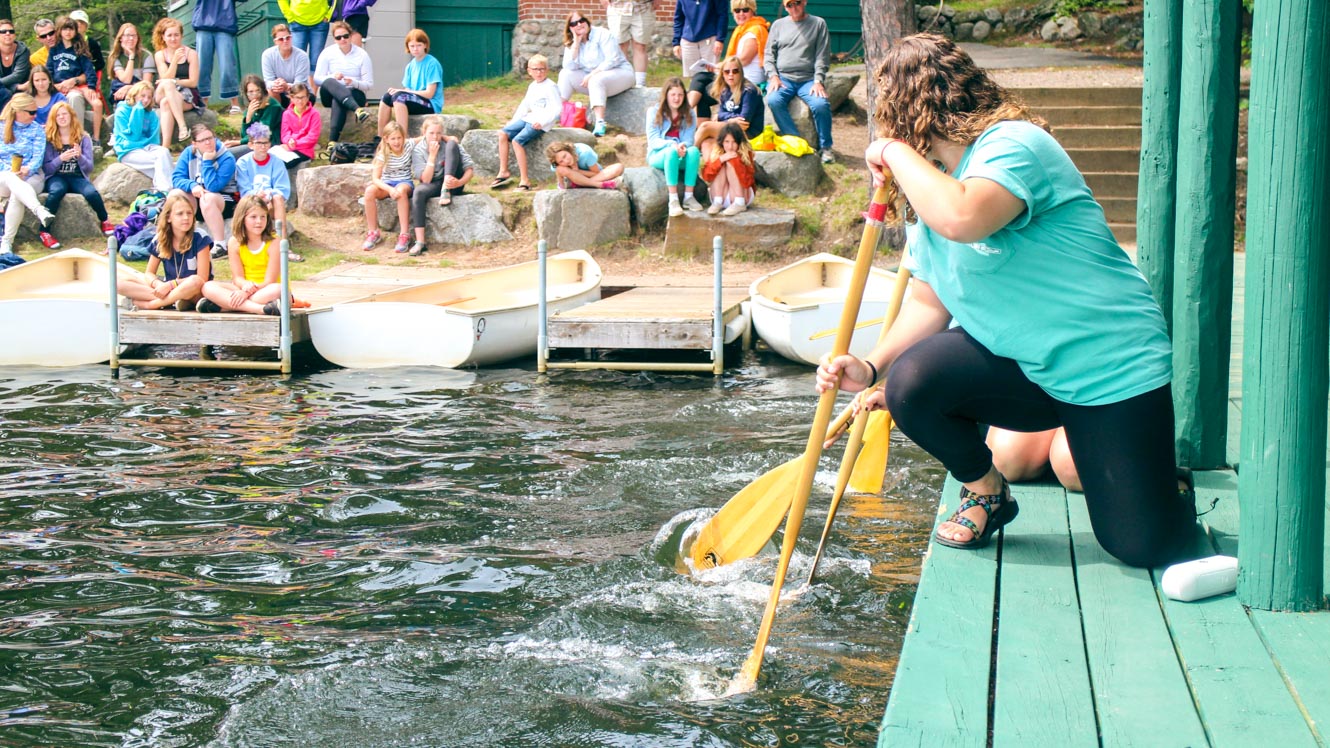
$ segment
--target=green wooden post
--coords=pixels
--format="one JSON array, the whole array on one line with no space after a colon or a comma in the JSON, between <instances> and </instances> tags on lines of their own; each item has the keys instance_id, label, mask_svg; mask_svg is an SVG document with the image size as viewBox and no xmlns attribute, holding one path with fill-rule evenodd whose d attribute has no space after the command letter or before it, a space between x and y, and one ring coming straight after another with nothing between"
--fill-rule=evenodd
<instances>
[{"instance_id":1,"label":"green wooden post","mask_svg":"<svg viewBox=\"0 0 1330 748\"><path fill-rule=\"evenodd\" d=\"M1137 200L1137 263L1152 288L1171 332L1174 274L1174 255L1176 164L1180 91L1182 10L1176 0L1147 0L1144 9L1144 82L1142 98L1142 128Z\"/></svg>"},{"instance_id":2,"label":"green wooden post","mask_svg":"<svg viewBox=\"0 0 1330 748\"><path fill-rule=\"evenodd\" d=\"M1330 316L1330 239L1330 211L1326 210L1327 174L1330 170L1330 89L1324 84L1330 71L1330 48L1324 36L1330 16L1324 0L1260 0L1255 9L1249 138L1249 174L1241 436L1239 580L1238 596L1245 605L1266 610L1311 610L1322 606L1327 408L1327 320Z\"/></svg>"},{"instance_id":3,"label":"green wooden post","mask_svg":"<svg viewBox=\"0 0 1330 748\"><path fill-rule=\"evenodd\" d=\"M1226 466L1227 410L1232 300L1239 54L1239 0L1189 0L1184 5L1177 181L1176 262L1173 308L1174 395L1178 462L1187 467L1208 469Z\"/></svg>"}]
</instances>

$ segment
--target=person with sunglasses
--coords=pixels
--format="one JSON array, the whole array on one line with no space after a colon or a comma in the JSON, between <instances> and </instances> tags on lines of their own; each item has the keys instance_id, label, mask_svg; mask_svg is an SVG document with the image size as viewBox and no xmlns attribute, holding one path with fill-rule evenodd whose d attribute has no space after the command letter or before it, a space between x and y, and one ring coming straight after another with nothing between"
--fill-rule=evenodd
<instances>
[{"instance_id":1,"label":"person with sunglasses","mask_svg":"<svg viewBox=\"0 0 1330 748\"><path fill-rule=\"evenodd\" d=\"M725 125L732 123L740 128L746 139L754 138L764 130L765 116L762 97L757 88L747 79L739 56L731 56L722 61L721 74L709 93L717 105L711 120L704 121L699 125L695 139L700 151L704 154L710 153L712 142Z\"/></svg>"},{"instance_id":2,"label":"person with sunglasses","mask_svg":"<svg viewBox=\"0 0 1330 748\"><path fill-rule=\"evenodd\" d=\"M0 19L0 90L4 91L1 95L4 100L0 102L1 109L12 94L21 91L27 91L27 84L31 69L30 52L27 46L17 38L16 27L10 19Z\"/></svg>"},{"instance_id":3,"label":"person with sunglasses","mask_svg":"<svg viewBox=\"0 0 1330 748\"><path fill-rule=\"evenodd\" d=\"M314 89L312 70L309 57L305 51L294 46L292 32L286 24L276 24L270 32L274 43L261 54L261 74L269 94L277 98L283 109L290 106L289 89L295 82L304 83L310 89Z\"/></svg>"},{"instance_id":4,"label":"person with sunglasses","mask_svg":"<svg viewBox=\"0 0 1330 748\"><path fill-rule=\"evenodd\" d=\"M371 115L364 107L367 101L366 94L374 85L372 60L365 51L351 43L351 28L345 21L337 21L332 24L331 30L335 43L322 51L318 58L313 82L320 87L319 94L320 104L329 108L332 118L327 152L330 156L334 152L349 113L354 113L358 122L366 122Z\"/></svg>"},{"instance_id":5,"label":"person with sunglasses","mask_svg":"<svg viewBox=\"0 0 1330 748\"><path fill-rule=\"evenodd\" d=\"M736 27L730 38L725 54L725 59L736 55L742 64L745 78L761 90L765 90L766 80L763 55L769 35L770 23L761 16L757 15L755 0L731 0L731 12L735 21Z\"/></svg>"},{"instance_id":6,"label":"person with sunglasses","mask_svg":"<svg viewBox=\"0 0 1330 748\"><path fill-rule=\"evenodd\" d=\"M564 54L558 80L560 94L564 100L569 100L575 91L588 94L594 118L594 135L598 137L605 134L604 112L608 97L616 95L634 86L634 69L622 53L614 36L607 30L593 27L585 14L574 11L568 17L564 32Z\"/></svg>"},{"instance_id":7,"label":"person with sunglasses","mask_svg":"<svg viewBox=\"0 0 1330 748\"><path fill-rule=\"evenodd\" d=\"M710 118L710 106L704 101L706 88L715 80L715 70L725 48L724 40L728 32L728 17L725 11L725 0L695 0L691 2L678 2L674 9L672 46L674 56L682 61L682 78L691 79L687 97L689 106L701 118Z\"/></svg>"},{"instance_id":8,"label":"person with sunglasses","mask_svg":"<svg viewBox=\"0 0 1330 748\"><path fill-rule=\"evenodd\" d=\"M771 25L764 55L764 64L768 82L766 101L781 134L799 136L797 127L789 113L789 102L797 95L810 109L817 132L817 147L822 163L834 162L831 110L825 87L825 80L830 60L830 39L826 20L806 13L806 0L783 0L788 15L778 19Z\"/></svg>"},{"instance_id":9,"label":"person with sunglasses","mask_svg":"<svg viewBox=\"0 0 1330 748\"><path fill-rule=\"evenodd\" d=\"M30 64L34 67L47 65L50 50L58 41L57 33L54 21L47 18L41 18L34 23L34 32L40 44L35 49L30 56Z\"/></svg>"},{"instance_id":10,"label":"person with sunglasses","mask_svg":"<svg viewBox=\"0 0 1330 748\"><path fill-rule=\"evenodd\" d=\"M40 232L45 232L55 217L38 201L38 194L44 186L43 167L46 148L46 135L41 125L36 123L36 103L30 94L16 93L0 114L0 196L9 198L4 217L4 231L0 241L0 254L13 253L14 239L27 209L31 210L38 219Z\"/></svg>"}]
</instances>

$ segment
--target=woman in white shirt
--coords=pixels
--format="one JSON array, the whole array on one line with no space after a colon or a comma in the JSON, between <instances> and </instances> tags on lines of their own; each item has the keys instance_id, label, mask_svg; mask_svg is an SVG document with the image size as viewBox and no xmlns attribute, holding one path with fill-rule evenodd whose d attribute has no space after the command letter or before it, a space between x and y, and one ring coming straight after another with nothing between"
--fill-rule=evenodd
<instances>
[{"instance_id":1,"label":"woman in white shirt","mask_svg":"<svg viewBox=\"0 0 1330 748\"><path fill-rule=\"evenodd\" d=\"M363 108L367 101L365 93L373 87L373 74L371 58L365 51L351 42L352 29L345 21L335 21L330 28L335 44L326 47L318 58L313 82L320 87L320 103L330 108L331 116L330 138L328 148L330 153L335 147L345 125L347 114L353 111L359 123L369 119L370 113Z\"/></svg>"},{"instance_id":2,"label":"woman in white shirt","mask_svg":"<svg viewBox=\"0 0 1330 748\"><path fill-rule=\"evenodd\" d=\"M578 12L569 14L564 33L565 44L562 66L558 79L559 90L564 100L570 99L574 91L588 94L595 119L594 135L601 136L605 133L604 109L608 98L633 87L635 83L634 68L624 56L615 36L605 28L592 28L588 17Z\"/></svg>"}]
</instances>

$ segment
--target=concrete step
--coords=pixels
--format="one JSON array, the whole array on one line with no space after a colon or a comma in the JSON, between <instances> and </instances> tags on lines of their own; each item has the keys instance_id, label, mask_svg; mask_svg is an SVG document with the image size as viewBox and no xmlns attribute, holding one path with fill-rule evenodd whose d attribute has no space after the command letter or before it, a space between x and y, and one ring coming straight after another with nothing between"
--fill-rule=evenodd
<instances>
[{"instance_id":1,"label":"concrete step","mask_svg":"<svg viewBox=\"0 0 1330 748\"><path fill-rule=\"evenodd\" d=\"M1103 209L1108 222L1113 223L1134 224L1136 220L1137 202L1135 198L1119 197L1098 197L1097 201Z\"/></svg>"},{"instance_id":2,"label":"concrete step","mask_svg":"<svg viewBox=\"0 0 1330 748\"><path fill-rule=\"evenodd\" d=\"M1051 106L1033 107L1034 111L1046 118L1055 131L1060 127L1077 125L1100 126L1140 126L1142 118L1140 106L1076 106Z\"/></svg>"},{"instance_id":3,"label":"concrete step","mask_svg":"<svg viewBox=\"0 0 1330 748\"><path fill-rule=\"evenodd\" d=\"M1114 172L1082 172L1087 184L1096 197L1133 197L1137 195L1139 178L1138 172L1134 169L1130 171Z\"/></svg>"},{"instance_id":4,"label":"concrete step","mask_svg":"<svg viewBox=\"0 0 1330 748\"><path fill-rule=\"evenodd\" d=\"M1142 89L1138 87L1121 88L1117 87L1105 87L1103 88L1023 88L1009 89L1028 105L1037 109L1047 106L1134 106L1139 108L1142 103Z\"/></svg>"},{"instance_id":5,"label":"concrete step","mask_svg":"<svg viewBox=\"0 0 1330 748\"><path fill-rule=\"evenodd\" d=\"M1066 151L1073 161L1077 168L1083 172L1123 172L1136 171L1139 167L1140 154L1138 148L1067 148Z\"/></svg>"},{"instance_id":6,"label":"concrete step","mask_svg":"<svg viewBox=\"0 0 1330 748\"><path fill-rule=\"evenodd\" d=\"M1108 226L1119 243L1136 243L1136 223L1118 223L1110 222Z\"/></svg>"},{"instance_id":7,"label":"concrete step","mask_svg":"<svg viewBox=\"0 0 1330 748\"><path fill-rule=\"evenodd\" d=\"M1058 127L1054 129L1053 136L1066 148L1136 148L1140 147L1141 131L1140 126L1114 126L1080 125Z\"/></svg>"}]
</instances>

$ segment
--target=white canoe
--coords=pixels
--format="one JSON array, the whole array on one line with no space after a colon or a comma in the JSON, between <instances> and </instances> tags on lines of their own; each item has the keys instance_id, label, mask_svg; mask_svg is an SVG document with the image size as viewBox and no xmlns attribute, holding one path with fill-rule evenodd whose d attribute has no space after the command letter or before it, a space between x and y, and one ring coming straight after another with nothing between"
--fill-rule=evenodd
<instances>
[{"instance_id":1,"label":"white canoe","mask_svg":"<svg viewBox=\"0 0 1330 748\"><path fill-rule=\"evenodd\" d=\"M0 271L0 366L71 366L102 362L109 359L111 347L110 318L109 265L106 257L80 249L69 249Z\"/></svg>"},{"instance_id":2,"label":"white canoe","mask_svg":"<svg viewBox=\"0 0 1330 748\"><path fill-rule=\"evenodd\" d=\"M754 281L750 287L753 323L756 332L771 349L794 361L816 365L821 357L831 351L854 264L852 260L825 253L819 253L777 270ZM873 268L867 283L858 319L868 323L855 331L850 348L851 353L862 356L871 350L880 335L882 319L895 284L895 272Z\"/></svg>"},{"instance_id":3,"label":"white canoe","mask_svg":"<svg viewBox=\"0 0 1330 748\"><path fill-rule=\"evenodd\" d=\"M538 334L538 263L534 261L406 288L378 293L309 314L310 337L319 354L328 361L347 368L373 368L414 365L449 367L491 364L535 354ZM602 271L593 258L583 250L549 256L547 264L547 302L550 313L599 300Z\"/></svg>"}]
</instances>

